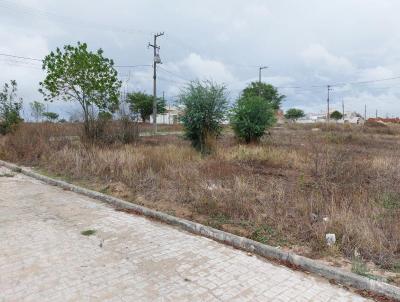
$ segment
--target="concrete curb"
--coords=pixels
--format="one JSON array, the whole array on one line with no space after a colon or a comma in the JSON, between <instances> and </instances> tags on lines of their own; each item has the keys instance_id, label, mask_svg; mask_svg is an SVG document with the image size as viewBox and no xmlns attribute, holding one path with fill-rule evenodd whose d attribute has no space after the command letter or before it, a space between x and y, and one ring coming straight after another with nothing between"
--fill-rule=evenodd
<instances>
[{"instance_id":1,"label":"concrete curb","mask_svg":"<svg viewBox=\"0 0 400 302\"><path fill-rule=\"evenodd\" d=\"M249 252L271 259L275 259L293 265L310 272L315 273L344 285L350 286L360 290L364 290L396 299L400 301L400 288L383 282L374 280L364 277L333 267L323 264L319 262L290 252L286 252L274 247L270 246L242 237L238 236L222 231L197 223L176 217L141 206L113 197L94 191L79 187L60 180L53 179L4 161L0 161L0 165L4 166L14 171L36 179L51 185L57 186L89 197L111 205L119 209L133 211L144 216L156 219L162 222L177 226L189 232L215 240L245 251Z\"/></svg>"}]
</instances>

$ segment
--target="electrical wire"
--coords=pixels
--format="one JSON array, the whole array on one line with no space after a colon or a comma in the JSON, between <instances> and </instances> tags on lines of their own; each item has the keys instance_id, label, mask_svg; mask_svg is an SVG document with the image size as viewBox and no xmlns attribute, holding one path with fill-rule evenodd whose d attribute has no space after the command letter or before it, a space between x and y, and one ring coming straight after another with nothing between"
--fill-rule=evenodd
<instances>
[{"instance_id":1,"label":"electrical wire","mask_svg":"<svg viewBox=\"0 0 400 302\"><path fill-rule=\"evenodd\" d=\"M149 35L153 32L139 29L128 29L119 27L107 26L89 21L71 17L67 16L60 15L46 10L40 9L26 5L24 5L6 0L0 0L0 6L4 8L8 9L12 11L16 8L20 10L20 12L30 15L34 15L38 16L51 18L54 21L76 26L77 26L79 22L79 26L84 26L93 30L104 31L116 32L128 34L132 34Z\"/></svg>"},{"instance_id":2,"label":"electrical wire","mask_svg":"<svg viewBox=\"0 0 400 302\"><path fill-rule=\"evenodd\" d=\"M400 79L400 75L395 77L385 78L379 79L362 81L346 82L330 84L329 87L341 87L349 85L362 85L394 80ZM329 85L312 85L308 86L276 86L276 88L281 89L302 89L300 90L308 89L321 88L325 88ZM41 62L43 60L36 58L16 55L12 54L0 53L0 56L5 57L12 58L20 60L25 60L37 62ZM163 67L159 66L159 70L166 72L184 81L190 81L189 79L167 69ZM149 64L139 64L137 65L114 65L115 68L132 68L149 67L153 66Z\"/></svg>"},{"instance_id":3,"label":"electrical wire","mask_svg":"<svg viewBox=\"0 0 400 302\"><path fill-rule=\"evenodd\" d=\"M15 58L20 59L35 61L40 61L40 62L43 60L34 58L26 57L19 56L8 54L0 53L0 56Z\"/></svg>"},{"instance_id":4,"label":"electrical wire","mask_svg":"<svg viewBox=\"0 0 400 302\"><path fill-rule=\"evenodd\" d=\"M190 81L190 80L177 74L177 73L172 72L161 66L158 66L159 70L166 72L182 80L186 81Z\"/></svg>"}]
</instances>

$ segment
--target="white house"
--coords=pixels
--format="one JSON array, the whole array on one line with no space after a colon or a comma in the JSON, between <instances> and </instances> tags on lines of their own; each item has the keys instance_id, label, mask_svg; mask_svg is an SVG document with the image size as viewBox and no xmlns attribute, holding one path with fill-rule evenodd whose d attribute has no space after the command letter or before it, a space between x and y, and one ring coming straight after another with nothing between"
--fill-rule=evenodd
<instances>
[{"instance_id":1,"label":"white house","mask_svg":"<svg viewBox=\"0 0 400 302\"><path fill-rule=\"evenodd\" d=\"M327 113L325 112L322 112L318 113L312 113L306 114L306 116L297 120L297 123L323 123L327 122ZM364 122L364 118L359 114L355 112L345 112L343 118L337 121L337 123L361 124L365 123ZM334 119L330 119L331 124L336 122Z\"/></svg>"},{"instance_id":2,"label":"white house","mask_svg":"<svg viewBox=\"0 0 400 302\"><path fill-rule=\"evenodd\" d=\"M344 117L344 118L338 121L338 123L342 123L359 124L363 124L365 121L363 117L359 114L355 112L345 112Z\"/></svg>"},{"instance_id":3,"label":"white house","mask_svg":"<svg viewBox=\"0 0 400 302\"><path fill-rule=\"evenodd\" d=\"M306 116L297 120L297 123L309 124L310 123L319 123L326 122L326 117L327 117L326 113L320 112L322 113L309 113L305 115Z\"/></svg>"},{"instance_id":4,"label":"white house","mask_svg":"<svg viewBox=\"0 0 400 302\"><path fill-rule=\"evenodd\" d=\"M179 122L179 116L182 110L178 107L169 105L167 105L166 110L166 112L162 114L157 114L157 124L168 124L166 125L178 124ZM151 116L150 119L150 123L153 123L153 116Z\"/></svg>"}]
</instances>

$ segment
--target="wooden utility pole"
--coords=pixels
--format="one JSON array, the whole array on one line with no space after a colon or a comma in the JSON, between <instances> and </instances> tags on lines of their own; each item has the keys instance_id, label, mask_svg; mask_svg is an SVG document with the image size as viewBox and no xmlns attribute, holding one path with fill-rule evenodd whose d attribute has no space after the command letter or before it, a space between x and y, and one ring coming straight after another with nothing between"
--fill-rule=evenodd
<instances>
[{"instance_id":1,"label":"wooden utility pole","mask_svg":"<svg viewBox=\"0 0 400 302\"><path fill-rule=\"evenodd\" d=\"M330 122L330 96L331 86L329 85L327 85L327 122Z\"/></svg>"},{"instance_id":2,"label":"wooden utility pole","mask_svg":"<svg viewBox=\"0 0 400 302\"><path fill-rule=\"evenodd\" d=\"M344 110L344 101L342 98L342 110L343 120L344 118L344 113L345 115Z\"/></svg>"},{"instance_id":3,"label":"wooden utility pole","mask_svg":"<svg viewBox=\"0 0 400 302\"><path fill-rule=\"evenodd\" d=\"M160 33L156 33L154 36L154 44L148 44L148 47L152 47L154 51L153 62L153 114L153 119L154 131L156 134L157 130L157 85L156 81L157 77L157 64L161 64L162 63L159 56L159 51L160 47L158 46L157 45L157 38L164 35L163 31Z\"/></svg>"}]
</instances>

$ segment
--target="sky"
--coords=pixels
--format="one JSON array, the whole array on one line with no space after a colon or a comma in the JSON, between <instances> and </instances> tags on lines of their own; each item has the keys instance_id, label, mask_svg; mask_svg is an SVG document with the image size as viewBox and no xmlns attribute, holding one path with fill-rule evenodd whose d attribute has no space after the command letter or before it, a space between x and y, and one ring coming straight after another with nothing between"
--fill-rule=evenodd
<instances>
[{"instance_id":1,"label":"sky","mask_svg":"<svg viewBox=\"0 0 400 302\"><path fill-rule=\"evenodd\" d=\"M54 49L79 42L86 42L91 50L103 49L105 56L113 59L116 65L152 65L153 50L147 47L155 32L164 32L165 36L159 37L160 55L163 62L158 71L158 95L164 92L167 100L172 103L187 81L197 79L207 79L226 85L230 100L234 102L242 89L252 81L258 80L258 66L269 66L262 72L262 80L279 88L280 93L286 95L283 110L294 107L316 113L326 110L327 85L333 85L331 93L331 108L341 110L343 101L346 111L363 112L367 105L367 116L375 116L377 110L379 116L400 116L400 77L400 54L400 0L338 0L332 1L310 0L240 0L168 0L116 0L112 1L94 0L79 1L75 0L0 0L0 54L4 54L41 59ZM19 94L24 100L24 115L29 118L29 102L44 99L38 91L39 83L45 77L40 61L17 59L0 55L0 85L12 79L18 80ZM142 91L152 94L152 68L148 66L117 69L125 91ZM59 112L64 118L79 109L75 104L59 101L48 105L50 111Z\"/></svg>"}]
</instances>

